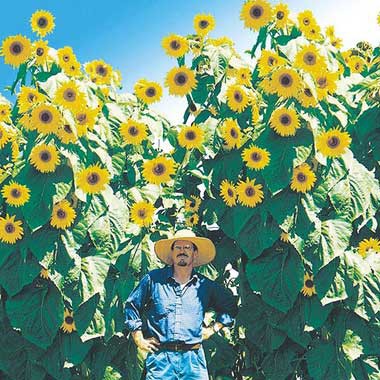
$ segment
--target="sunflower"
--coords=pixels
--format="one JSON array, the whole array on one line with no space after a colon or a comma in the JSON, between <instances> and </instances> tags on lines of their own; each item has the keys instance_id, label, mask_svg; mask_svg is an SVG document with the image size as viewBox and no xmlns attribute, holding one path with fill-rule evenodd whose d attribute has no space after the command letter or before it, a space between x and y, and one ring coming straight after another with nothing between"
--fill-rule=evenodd
<instances>
[{"instance_id":1,"label":"sunflower","mask_svg":"<svg viewBox=\"0 0 380 380\"><path fill-rule=\"evenodd\" d=\"M77 61L77 59L71 47L69 46L65 46L65 47L58 49L57 52L59 62L59 66L63 67L72 64L72 63Z\"/></svg>"},{"instance_id":2,"label":"sunflower","mask_svg":"<svg viewBox=\"0 0 380 380\"><path fill-rule=\"evenodd\" d=\"M61 142L65 144L74 143L78 140L78 137L75 128L74 128L67 122L61 125L60 125L58 130L57 135Z\"/></svg>"},{"instance_id":3,"label":"sunflower","mask_svg":"<svg viewBox=\"0 0 380 380\"><path fill-rule=\"evenodd\" d=\"M178 134L178 139L179 145L187 149L195 149L193 148L199 149L202 147L204 140L204 132L200 126L194 124L190 126L185 126L181 128L180 132Z\"/></svg>"},{"instance_id":4,"label":"sunflower","mask_svg":"<svg viewBox=\"0 0 380 380\"><path fill-rule=\"evenodd\" d=\"M201 203L201 199L198 196L192 195L191 194L190 199L185 199L185 211L190 212L197 212L199 209Z\"/></svg>"},{"instance_id":5,"label":"sunflower","mask_svg":"<svg viewBox=\"0 0 380 380\"><path fill-rule=\"evenodd\" d=\"M145 161L143 165L143 170L142 174L145 180L150 183L155 184L168 183L171 179L171 175L175 174L175 163L172 158L161 157L157 157L151 160Z\"/></svg>"},{"instance_id":6,"label":"sunflower","mask_svg":"<svg viewBox=\"0 0 380 380\"><path fill-rule=\"evenodd\" d=\"M327 68L325 59L320 55L317 48L313 45L309 45L307 46L303 46L300 51L296 54L295 59L294 66L298 68L302 69L310 73L316 72L322 70L326 70Z\"/></svg>"},{"instance_id":7,"label":"sunflower","mask_svg":"<svg viewBox=\"0 0 380 380\"><path fill-rule=\"evenodd\" d=\"M302 31L304 35L308 40L313 41L321 41L323 37L322 38L321 30L320 26L317 24L313 24L309 26L311 27L306 28Z\"/></svg>"},{"instance_id":8,"label":"sunflower","mask_svg":"<svg viewBox=\"0 0 380 380\"><path fill-rule=\"evenodd\" d=\"M298 93L301 83L301 79L299 75L295 70L287 68L280 68L273 73L272 78L272 82L273 90L280 96L287 98L292 97L296 97Z\"/></svg>"},{"instance_id":9,"label":"sunflower","mask_svg":"<svg viewBox=\"0 0 380 380\"><path fill-rule=\"evenodd\" d=\"M326 98L328 94L332 94L336 91L337 85L336 83L338 79L339 75L338 73L334 73L327 71L321 71L314 74L313 75L316 85L317 96L318 100L320 100Z\"/></svg>"},{"instance_id":10,"label":"sunflower","mask_svg":"<svg viewBox=\"0 0 380 380\"><path fill-rule=\"evenodd\" d=\"M12 180L9 184L4 186L2 190L2 195L5 200L7 204L17 207L22 206L29 200L30 196L30 189L26 186L13 181Z\"/></svg>"},{"instance_id":11,"label":"sunflower","mask_svg":"<svg viewBox=\"0 0 380 380\"><path fill-rule=\"evenodd\" d=\"M119 132L125 144L140 145L148 136L146 124L138 122L130 118L125 122L121 123L119 128Z\"/></svg>"},{"instance_id":12,"label":"sunflower","mask_svg":"<svg viewBox=\"0 0 380 380\"><path fill-rule=\"evenodd\" d=\"M347 65L348 65L352 73L361 73L365 68L365 64L366 64L364 59L356 55L352 55L354 56L349 57L347 61Z\"/></svg>"},{"instance_id":13,"label":"sunflower","mask_svg":"<svg viewBox=\"0 0 380 380\"><path fill-rule=\"evenodd\" d=\"M258 204L262 202L264 197L261 184L255 184L255 179L251 180L247 178L246 181L240 180L236 188L236 190L238 197L238 201L243 205L249 207L254 207Z\"/></svg>"},{"instance_id":14,"label":"sunflower","mask_svg":"<svg viewBox=\"0 0 380 380\"><path fill-rule=\"evenodd\" d=\"M289 21L289 14L290 12L287 4L282 3L278 3L273 9L273 18L275 22L275 26L280 29L286 27Z\"/></svg>"},{"instance_id":15,"label":"sunflower","mask_svg":"<svg viewBox=\"0 0 380 380\"><path fill-rule=\"evenodd\" d=\"M29 131L34 130L36 129L32 122L32 119L30 114L26 113L19 119L19 124L24 128Z\"/></svg>"},{"instance_id":16,"label":"sunflower","mask_svg":"<svg viewBox=\"0 0 380 380\"><path fill-rule=\"evenodd\" d=\"M260 58L258 60L258 64L259 74L261 77L266 75L270 73L276 68L286 63L286 60L278 55L277 53L267 50L263 50L262 49Z\"/></svg>"},{"instance_id":17,"label":"sunflower","mask_svg":"<svg viewBox=\"0 0 380 380\"><path fill-rule=\"evenodd\" d=\"M280 239L282 242L287 243L290 241L290 234L287 232L282 231L280 235Z\"/></svg>"},{"instance_id":18,"label":"sunflower","mask_svg":"<svg viewBox=\"0 0 380 380\"><path fill-rule=\"evenodd\" d=\"M61 329L66 333L71 333L76 330L75 322L73 316L73 311L71 311L66 308L65 307L64 314L64 320L61 326Z\"/></svg>"},{"instance_id":19,"label":"sunflower","mask_svg":"<svg viewBox=\"0 0 380 380\"><path fill-rule=\"evenodd\" d=\"M22 222L18 220L15 220L15 216L10 216L7 214L5 218L1 217L0 218L0 241L10 244L15 244L16 241L22 238L23 233Z\"/></svg>"},{"instance_id":20,"label":"sunflower","mask_svg":"<svg viewBox=\"0 0 380 380\"><path fill-rule=\"evenodd\" d=\"M52 32L55 26L54 19L54 17L50 12L42 10L41 10L34 12L30 20L31 27L33 32L42 37L46 36L47 34Z\"/></svg>"},{"instance_id":21,"label":"sunflower","mask_svg":"<svg viewBox=\"0 0 380 380\"><path fill-rule=\"evenodd\" d=\"M266 94L273 94L276 92L273 87L273 82L271 78L269 77L265 77L259 84L259 86L263 91Z\"/></svg>"},{"instance_id":22,"label":"sunflower","mask_svg":"<svg viewBox=\"0 0 380 380\"><path fill-rule=\"evenodd\" d=\"M345 153L351 142L351 138L348 132L343 132L336 128L335 129L331 129L327 131L316 137L316 147L324 156L331 157L338 157Z\"/></svg>"},{"instance_id":23,"label":"sunflower","mask_svg":"<svg viewBox=\"0 0 380 380\"><path fill-rule=\"evenodd\" d=\"M208 39L208 43L212 45L217 47L220 46L228 46L232 48L233 48L234 44L234 42L229 38L225 36L217 38L214 39L210 38Z\"/></svg>"},{"instance_id":24,"label":"sunflower","mask_svg":"<svg viewBox=\"0 0 380 380\"><path fill-rule=\"evenodd\" d=\"M2 42L1 55L3 54L5 63L17 67L22 64L26 62L30 57L32 53L32 45L29 39L21 35L17 35L13 36L9 36Z\"/></svg>"},{"instance_id":25,"label":"sunflower","mask_svg":"<svg viewBox=\"0 0 380 380\"><path fill-rule=\"evenodd\" d=\"M369 252L373 251L377 253L380 253L380 243L379 239L373 238L368 238L370 239L365 239L360 242L358 248L358 253L364 258L366 257Z\"/></svg>"},{"instance_id":26,"label":"sunflower","mask_svg":"<svg viewBox=\"0 0 380 380\"><path fill-rule=\"evenodd\" d=\"M11 123L11 108L9 104L0 104L0 122Z\"/></svg>"},{"instance_id":27,"label":"sunflower","mask_svg":"<svg viewBox=\"0 0 380 380\"><path fill-rule=\"evenodd\" d=\"M306 11L301 12L297 15L298 25L301 32L305 32L303 31L310 28L310 26L317 24L317 22L313 14L310 10L306 10Z\"/></svg>"},{"instance_id":28,"label":"sunflower","mask_svg":"<svg viewBox=\"0 0 380 380\"><path fill-rule=\"evenodd\" d=\"M34 106L38 104L43 102L45 100L45 96L42 94L38 92L38 90L30 87L22 86L18 95L18 103L19 111L20 113L24 113L28 111Z\"/></svg>"},{"instance_id":29,"label":"sunflower","mask_svg":"<svg viewBox=\"0 0 380 380\"><path fill-rule=\"evenodd\" d=\"M248 106L249 102L249 98L246 92L242 86L238 85L230 85L227 90L226 94L227 98L227 103L228 105L233 111L241 113Z\"/></svg>"},{"instance_id":30,"label":"sunflower","mask_svg":"<svg viewBox=\"0 0 380 380\"><path fill-rule=\"evenodd\" d=\"M294 109L289 108L280 107L273 112L270 118L270 127L274 129L276 133L283 137L288 136L293 136L296 134L296 130L300 127L300 123L298 115Z\"/></svg>"},{"instance_id":31,"label":"sunflower","mask_svg":"<svg viewBox=\"0 0 380 380\"><path fill-rule=\"evenodd\" d=\"M54 99L55 103L68 109L73 112L75 112L85 107L86 103L85 97L83 91L82 93L73 79L62 84L57 88Z\"/></svg>"},{"instance_id":32,"label":"sunflower","mask_svg":"<svg viewBox=\"0 0 380 380\"><path fill-rule=\"evenodd\" d=\"M221 130L222 136L228 149L231 149L235 147L239 149L242 143L242 134L239 126L236 120L230 118L225 120L222 126Z\"/></svg>"},{"instance_id":33,"label":"sunflower","mask_svg":"<svg viewBox=\"0 0 380 380\"><path fill-rule=\"evenodd\" d=\"M309 165L304 163L294 168L292 177L290 187L293 191L305 193L313 187L316 180L316 177L314 173L311 169Z\"/></svg>"},{"instance_id":34,"label":"sunflower","mask_svg":"<svg viewBox=\"0 0 380 380\"><path fill-rule=\"evenodd\" d=\"M209 32L215 28L215 20L213 16L204 14L199 14L195 16L193 20L194 28L196 32L199 36L204 36L208 34Z\"/></svg>"},{"instance_id":35,"label":"sunflower","mask_svg":"<svg viewBox=\"0 0 380 380\"><path fill-rule=\"evenodd\" d=\"M56 147L52 145L41 144L34 147L31 151L30 157L30 161L35 168L42 173L47 173L56 171L56 166L60 164L60 159Z\"/></svg>"},{"instance_id":36,"label":"sunflower","mask_svg":"<svg viewBox=\"0 0 380 380\"><path fill-rule=\"evenodd\" d=\"M330 42L332 46L336 48L338 50L340 50L343 46L343 41L342 39L337 37L332 37L334 38L330 38Z\"/></svg>"},{"instance_id":37,"label":"sunflower","mask_svg":"<svg viewBox=\"0 0 380 380\"><path fill-rule=\"evenodd\" d=\"M63 71L67 76L72 77L79 77L82 75L81 68L81 63L75 60L66 65L63 65L61 66Z\"/></svg>"},{"instance_id":38,"label":"sunflower","mask_svg":"<svg viewBox=\"0 0 380 380\"><path fill-rule=\"evenodd\" d=\"M172 69L167 73L165 81L165 86L169 88L169 93L173 95L183 96L189 93L196 88L197 82L194 71L190 69L185 66L177 67Z\"/></svg>"},{"instance_id":39,"label":"sunflower","mask_svg":"<svg viewBox=\"0 0 380 380\"><path fill-rule=\"evenodd\" d=\"M241 69L237 69L235 73L236 83L239 85L244 85L250 87L251 85L251 78L252 74L250 69L248 68L239 68Z\"/></svg>"},{"instance_id":40,"label":"sunflower","mask_svg":"<svg viewBox=\"0 0 380 380\"><path fill-rule=\"evenodd\" d=\"M231 207L236 205L237 194L235 186L227 180L225 179L221 182L220 189L220 195L227 206Z\"/></svg>"},{"instance_id":41,"label":"sunflower","mask_svg":"<svg viewBox=\"0 0 380 380\"><path fill-rule=\"evenodd\" d=\"M162 39L162 45L167 55L172 56L170 57L178 58L183 56L187 53L189 49L189 45L187 40L186 38L179 35L174 34L170 34L172 35L167 36Z\"/></svg>"},{"instance_id":42,"label":"sunflower","mask_svg":"<svg viewBox=\"0 0 380 380\"><path fill-rule=\"evenodd\" d=\"M316 107L318 103L310 88L309 87L305 87L301 90L300 90L297 96L297 100L301 103L302 106L307 108L310 107Z\"/></svg>"},{"instance_id":43,"label":"sunflower","mask_svg":"<svg viewBox=\"0 0 380 380\"><path fill-rule=\"evenodd\" d=\"M244 4L241 10L240 19L244 21L244 26L254 30L258 30L262 27L266 25L270 22L272 15L272 10L270 5L267 1L263 0L247 0Z\"/></svg>"},{"instance_id":44,"label":"sunflower","mask_svg":"<svg viewBox=\"0 0 380 380\"><path fill-rule=\"evenodd\" d=\"M243 150L242 154L243 162L244 160L247 164L247 168L248 167L255 170L260 170L267 166L269 164L270 160L270 153L265 149L260 148L254 145L251 146Z\"/></svg>"},{"instance_id":45,"label":"sunflower","mask_svg":"<svg viewBox=\"0 0 380 380\"><path fill-rule=\"evenodd\" d=\"M131 208L130 213L132 222L136 224L141 227L147 227L153 223L153 217L155 212L155 208L151 203L144 201L139 201L141 202L134 203L132 207Z\"/></svg>"},{"instance_id":46,"label":"sunflower","mask_svg":"<svg viewBox=\"0 0 380 380\"><path fill-rule=\"evenodd\" d=\"M308 275L310 274L306 273L304 275L304 284L301 290L301 292L304 296L311 297L315 294L316 294L316 291L313 279L313 275Z\"/></svg>"},{"instance_id":47,"label":"sunflower","mask_svg":"<svg viewBox=\"0 0 380 380\"><path fill-rule=\"evenodd\" d=\"M113 68L112 70L112 66L106 63L102 60L95 60L91 62L90 62L85 65L85 70L89 75L92 81L97 84L105 84L109 85L111 83Z\"/></svg>"},{"instance_id":48,"label":"sunflower","mask_svg":"<svg viewBox=\"0 0 380 380\"><path fill-rule=\"evenodd\" d=\"M186 226L191 227L193 227L198 224L199 220L199 216L197 214L193 214L187 217L186 216L185 222Z\"/></svg>"},{"instance_id":49,"label":"sunflower","mask_svg":"<svg viewBox=\"0 0 380 380\"><path fill-rule=\"evenodd\" d=\"M76 178L78 187L83 191L89 194L94 194L99 193L104 190L106 185L110 182L110 174L107 169L103 168L97 163L86 168L77 173L77 177Z\"/></svg>"},{"instance_id":50,"label":"sunflower","mask_svg":"<svg viewBox=\"0 0 380 380\"><path fill-rule=\"evenodd\" d=\"M37 129L39 133L45 134L54 133L58 133L58 128L61 122L61 116L58 110L52 105L44 103L46 104L37 105L32 111L31 116L31 120L33 127Z\"/></svg>"},{"instance_id":51,"label":"sunflower","mask_svg":"<svg viewBox=\"0 0 380 380\"><path fill-rule=\"evenodd\" d=\"M64 199L53 206L52 214L50 224L54 227L58 229L66 229L72 225L76 216L76 212L71 206L68 200Z\"/></svg>"},{"instance_id":52,"label":"sunflower","mask_svg":"<svg viewBox=\"0 0 380 380\"><path fill-rule=\"evenodd\" d=\"M99 109L97 108L92 109L90 108L84 107L74 113L74 118L77 124L77 129L78 137L80 137L87 133L87 129L88 129L92 130L96 122L97 115L99 114Z\"/></svg>"},{"instance_id":53,"label":"sunflower","mask_svg":"<svg viewBox=\"0 0 380 380\"><path fill-rule=\"evenodd\" d=\"M49 273L48 269L42 268L40 271L39 276L44 279L49 279Z\"/></svg>"},{"instance_id":54,"label":"sunflower","mask_svg":"<svg viewBox=\"0 0 380 380\"><path fill-rule=\"evenodd\" d=\"M44 65L47 61L49 54L49 47L47 41L39 40L41 41L35 41L33 44L33 55L35 59L35 63L38 65Z\"/></svg>"},{"instance_id":55,"label":"sunflower","mask_svg":"<svg viewBox=\"0 0 380 380\"><path fill-rule=\"evenodd\" d=\"M156 82L152 81L148 81L144 79L142 79L136 83L134 87L134 90L137 97L144 102L144 103L149 104L156 102L160 100L162 96L162 88L160 84Z\"/></svg>"}]
</instances>

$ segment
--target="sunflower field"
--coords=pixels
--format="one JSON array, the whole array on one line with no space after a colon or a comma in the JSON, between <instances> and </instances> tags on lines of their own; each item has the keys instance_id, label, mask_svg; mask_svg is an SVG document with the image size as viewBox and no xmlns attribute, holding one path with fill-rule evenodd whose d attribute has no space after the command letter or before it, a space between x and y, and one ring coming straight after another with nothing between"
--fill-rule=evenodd
<instances>
[{"instance_id":1,"label":"sunflower field","mask_svg":"<svg viewBox=\"0 0 380 380\"><path fill-rule=\"evenodd\" d=\"M55 29L55 17L48 11L38 10L29 19L36 41L17 35L7 37L0 45L4 63L17 68L17 77L6 89L15 102L0 97L0 378L6 380L126 379L139 380L143 372L144 357L125 330L123 308L128 295L147 272L162 265L153 252L154 242L185 226L213 240L217 248L216 260L198 270L229 288L239 297L239 310L234 327L212 336L204 344L211 380L238 379L371 380L380 379L380 49L363 42L344 52L332 25L322 30L310 9L293 16L286 4L272 5L265 0L249 0L241 4L241 26L252 30L252 44L241 57L228 37L210 38L215 22L213 15L199 14L194 17L194 32L185 36L171 34L162 38L162 47L174 63L162 82L171 95L187 98L182 125L174 125L149 106L162 98L162 84L143 78L136 83L132 93L121 92L121 73L101 59L81 64L70 46L54 49L44 38ZM206 324L213 320L213 311L206 314Z\"/></svg>"}]
</instances>

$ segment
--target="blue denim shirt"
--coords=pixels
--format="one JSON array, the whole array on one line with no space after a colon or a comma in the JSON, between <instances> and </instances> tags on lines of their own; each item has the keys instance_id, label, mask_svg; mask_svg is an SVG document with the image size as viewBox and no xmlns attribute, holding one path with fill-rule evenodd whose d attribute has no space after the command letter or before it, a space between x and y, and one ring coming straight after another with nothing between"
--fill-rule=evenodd
<instances>
[{"instance_id":1,"label":"blue denim shirt","mask_svg":"<svg viewBox=\"0 0 380 380\"><path fill-rule=\"evenodd\" d=\"M227 326L231 326L237 313L237 302L231 292L216 282L209 279L193 269L191 277L182 292L180 284L173 278L173 267L170 266L154 270L145 275L137 286L128 297L125 308L125 322L127 330L132 331L143 329L142 312L145 311L146 321L147 337L154 336L162 343L180 341L190 344L202 342L202 324L205 313L208 309L212 309L217 313L216 320Z\"/></svg>"}]
</instances>

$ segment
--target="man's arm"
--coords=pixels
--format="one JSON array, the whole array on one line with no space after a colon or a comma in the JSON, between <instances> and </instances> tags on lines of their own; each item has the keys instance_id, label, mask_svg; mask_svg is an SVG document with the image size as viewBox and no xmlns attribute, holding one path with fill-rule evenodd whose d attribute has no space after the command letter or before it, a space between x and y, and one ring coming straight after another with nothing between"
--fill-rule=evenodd
<instances>
[{"instance_id":1,"label":"man's arm","mask_svg":"<svg viewBox=\"0 0 380 380\"><path fill-rule=\"evenodd\" d=\"M156 346L160 345L158 341L155 337L145 339L142 332L142 325L141 312L148 300L150 291L150 277L148 273L142 279L136 288L132 292L128 298L125 307L125 321L126 329L131 332L132 337L136 345L141 349L151 352L158 350Z\"/></svg>"}]
</instances>

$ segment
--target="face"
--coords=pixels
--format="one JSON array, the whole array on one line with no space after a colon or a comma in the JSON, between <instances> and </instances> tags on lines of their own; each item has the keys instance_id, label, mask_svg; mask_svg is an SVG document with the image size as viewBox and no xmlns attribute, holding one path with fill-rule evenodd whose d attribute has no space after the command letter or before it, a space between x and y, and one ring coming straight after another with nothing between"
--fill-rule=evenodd
<instances>
[{"instance_id":1,"label":"face","mask_svg":"<svg viewBox=\"0 0 380 380\"><path fill-rule=\"evenodd\" d=\"M183 240L178 240L174 242L172 251L172 257L174 265L181 266L183 267L188 266L193 267L198 255L198 251L194 247L191 241Z\"/></svg>"}]
</instances>

